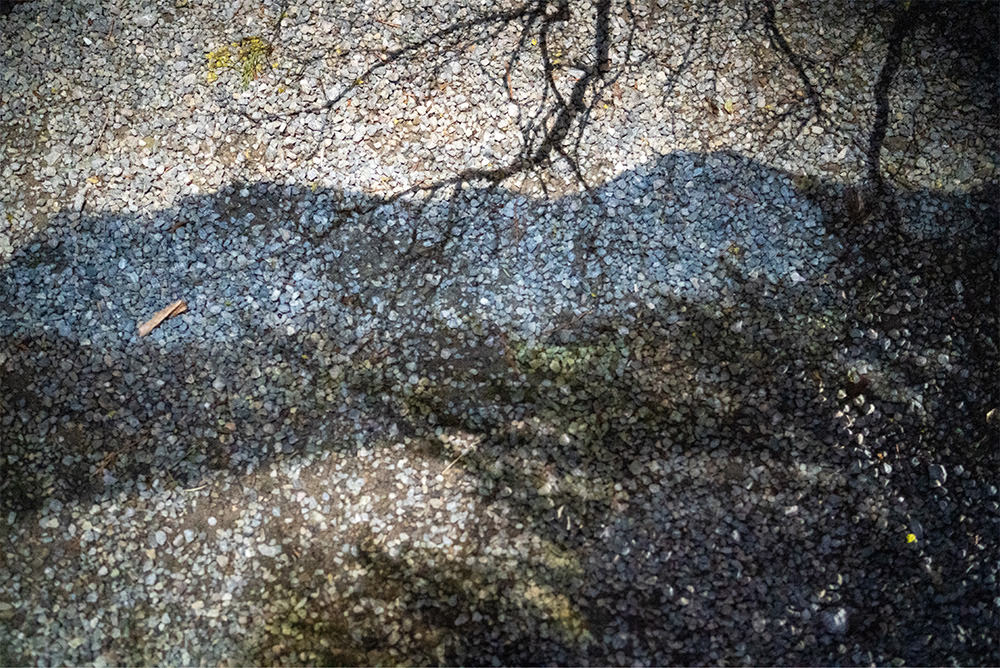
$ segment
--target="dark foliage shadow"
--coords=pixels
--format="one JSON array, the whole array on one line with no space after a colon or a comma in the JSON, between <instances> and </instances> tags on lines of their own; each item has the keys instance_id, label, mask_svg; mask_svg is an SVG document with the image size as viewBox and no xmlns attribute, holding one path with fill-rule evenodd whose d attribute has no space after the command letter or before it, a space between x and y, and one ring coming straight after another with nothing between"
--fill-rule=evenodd
<instances>
[{"instance_id":1,"label":"dark foliage shadow","mask_svg":"<svg viewBox=\"0 0 1000 668\"><path fill-rule=\"evenodd\" d=\"M995 582L980 549L999 529L980 485L997 471L996 429L984 416L997 405L997 191L957 194L893 187L880 163L890 113L889 94L913 31L925 28L995 64L995 46L963 38L978 13L945 3L887 3L864 8L874 18L888 18L888 50L875 81L875 128L867 140L868 182L848 188L821 179L791 190L821 211L816 252L836 252L838 259L800 284L750 277L738 233L714 277L729 290L700 296L677 290L635 298L600 272L599 229L572 236L573 273L592 312L556 320L535 337L482 315L453 324L419 304L448 305L459 291L447 280L470 276L491 257L538 259L522 250L526 220L547 205L501 189L509 177L564 161L587 194L559 199L557 217L576 207L606 207L611 192L637 179L648 196L617 205L636 215L662 214L665 230L690 223L662 203L690 196L679 187L711 158L755 174L746 208L767 222L768 183L790 177L734 156L670 155L601 186L585 180L576 157L593 112L631 65L637 20L629 3L594 2L585 47L561 65L553 55L561 31L581 10L567 2L539 0L450 24L387 54L358 78L367 80L406 60L424 59L433 83L454 50L487 43L512 25L520 38L505 67L507 90L520 62L537 56L542 64L543 104L518 110L523 148L495 170L474 169L383 198L267 183L239 184L148 217L59 214L42 236L0 269L0 436L4 454L0 507L28 520L50 498L81 505L131 493L155 480L196 488L215 470L248 475L276 458L356 448L362 430L369 444L404 440L435 453L473 483L484 504L548 543L557 560L505 569L485 554L489 536L474 532L481 561L473 565L418 546L391 554L374 535L359 536L356 562L368 568L362 594L321 597L289 617L297 641L248 645L248 662L311 661L333 664L393 663L396 639L376 615L343 611L371 600L392 601L423 639L407 656L414 663L734 663L746 660L824 663L865 661L997 663L996 644L961 643L956 629L996 626ZM843 51L827 62L810 57L781 28L785 4L747 2L747 26L765 36L801 82L805 94L776 115L776 123L823 120L826 88ZM135 338L134 323L180 295L193 309L145 339ZM661 94L667 98L692 60L696 35L714 28L712 8L694 17L681 65L670 70ZM853 622L839 641L825 633L815 609L847 606ZM927 450L952 471L950 499L927 476ZM734 591L736 606L766 600L751 628L732 628ZM432 437L436 429L470 438L477 447L457 454ZM254 275L252 308L226 283L241 272ZM359 84L348 82L321 107L301 113L333 111ZM936 539L900 549L900 535L915 526ZM821 505L823 522L800 520L792 508ZM245 260L231 264L212 250L220 246L245 250ZM464 238L482 242L481 259L455 251ZM925 219L954 228L946 238L920 231ZM947 372L939 383L928 367L947 349ZM943 617L936 605L962 601L961 619ZM611 19L621 19L623 44L611 44ZM863 374L848 368L860 357L879 362ZM287 586L294 593L322 589L319 581ZM382 327L393 307L406 327ZM727 209L694 225L724 224ZM915 603L904 611L894 604L899 591ZM410 199L450 188L451 198ZM492 212L481 205L489 193L502 201ZM996 88L992 70L971 76ZM884 340L902 340L901 350L885 353ZM787 554L815 555L806 568ZM612 246L636 247L624 233ZM657 186L651 173L677 176Z\"/></svg>"},{"instance_id":2,"label":"dark foliage shadow","mask_svg":"<svg viewBox=\"0 0 1000 668\"><path fill-rule=\"evenodd\" d=\"M940 623L930 603L886 616L899 587L921 602L962 597L971 628L990 618L992 595L979 562L969 562L975 536L994 536L995 518L977 516L957 534L949 527L980 506L974 481L988 479L998 462L985 412L996 403L996 193L892 192L906 220L938 216L955 230L946 240L896 226L873 246L870 231L851 226L844 187L822 182L792 196L821 211L815 252L838 251L841 257L800 283L750 276L746 243L737 233L714 274L725 293L673 291L632 299L609 279L589 275L600 263L598 249L580 241L573 273L593 299L592 313L555 320L535 337L471 311L457 328L441 308L459 297L455 283L506 252L524 254L516 214L481 212L480 190L422 206L352 194L264 184L234 186L149 217L62 215L0 272L0 437L5 445L0 507L29 516L51 497L77 505L131 493L157 479L195 487L211 469L247 473L276 457L354 448L360 431L370 444L407 438L432 448L434 429L472 435L478 444L458 464L485 502L551 544L565 561L531 567L530 586L489 565L470 567L416 547L404 558L381 551L376 536L361 540L358 561L374 566L382 598L394 599L424 634L426 662L586 662L637 657L657 663L734 662L746 657L787 657L788 662L834 661L836 649L809 608L832 560L849 584L822 604L847 605L855 617L845 642L851 651L937 663L957 652L947 635L928 640L916 636ZM662 214L665 228L689 223L662 203L689 196L672 185L698 179L710 161L751 174L756 221L772 221L767 185L789 177L736 156L675 154L584 195L558 200L555 211L571 211L637 180L654 196L627 203L633 215ZM342 648L319 657L347 664L389 659L390 638L361 616L347 626L367 628L360 638L334 620L332 600L309 605L303 650L319 647L316 633L335 635ZM912 391L933 378L907 351L894 363L861 331L864 325L884 337L899 329L914 348L937 346L941 330L952 338L949 380L914 411ZM907 443L931 444L951 466L964 466L967 507L939 506L924 462L907 454ZM761 610L762 629L711 628L680 648L678 635L732 618L729 590L742 602L761 594L796 610ZM180 295L193 309L140 340L135 322ZM901 553L898 531L920 517L924 531L948 538ZM886 366L852 377L846 349L865 349ZM907 507L879 508L888 479L873 471L892 462L891 489L912 499ZM829 503L824 526L797 521L789 507ZM812 569L798 572L780 558L796 547L817 555ZM229 283L238 272L251 272L253 307ZM484 249L481 263L455 251L469 238ZM212 251L222 245L247 256L233 265ZM548 207L509 193L500 205ZM962 658L986 657L997 648L966 646ZM864 423L875 436L859 444L852 428ZM279 660L282 651L259 648L259 660ZM760 496L753 507L743 503L748 483ZM624 231L614 246L634 247ZM390 309L405 326L388 327Z\"/></svg>"}]
</instances>

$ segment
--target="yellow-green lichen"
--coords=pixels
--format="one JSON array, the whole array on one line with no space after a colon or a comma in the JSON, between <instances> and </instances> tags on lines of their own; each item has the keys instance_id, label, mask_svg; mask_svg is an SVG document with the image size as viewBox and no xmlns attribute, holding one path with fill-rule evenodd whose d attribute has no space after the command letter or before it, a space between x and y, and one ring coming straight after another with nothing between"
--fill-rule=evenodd
<instances>
[{"instance_id":1,"label":"yellow-green lichen","mask_svg":"<svg viewBox=\"0 0 1000 668\"><path fill-rule=\"evenodd\" d=\"M216 81L223 70L234 70L239 74L242 86L246 88L252 80L259 78L272 66L270 60L274 48L270 43L258 36L252 36L239 41L224 45L206 54L207 66L206 80L210 83Z\"/></svg>"}]
</instances>

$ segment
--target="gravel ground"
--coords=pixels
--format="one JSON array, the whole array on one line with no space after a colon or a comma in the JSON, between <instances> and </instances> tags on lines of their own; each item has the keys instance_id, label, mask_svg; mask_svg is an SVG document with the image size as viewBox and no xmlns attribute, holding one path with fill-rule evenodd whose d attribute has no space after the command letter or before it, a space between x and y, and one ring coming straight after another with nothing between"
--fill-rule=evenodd
<instances>
[{"instance_id":1,"label":"gravel ground","mask_svg":"<svg viewBox=\"0 0 1000 668\"><path fill-rule=\"evenodd\" d=\"M0 14L0 456L0 661L7 664L1000 664L997 292L998 287L996 8L987 4L634 2L493 4L480 2L33 2ZM139 338L136 325L179 298L189 309Z\"/></svg>"}]
</instances>

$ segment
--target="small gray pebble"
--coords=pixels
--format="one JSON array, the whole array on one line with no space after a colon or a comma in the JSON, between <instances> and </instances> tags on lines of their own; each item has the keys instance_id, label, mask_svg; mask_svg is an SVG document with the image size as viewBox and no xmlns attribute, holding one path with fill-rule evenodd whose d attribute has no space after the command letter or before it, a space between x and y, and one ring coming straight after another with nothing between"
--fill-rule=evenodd
<instances>
[{"instance_id":1,"label":"small gray pebble","mask_svg":"<svg viewBox=\"0 0 1000 668\"><path fill-rule=\"evenodd\" d=\"M281 553L281 547L276 545L270 545L262 544L258 546L259 552L264 556L271 557L275 557Z\"/></svg>"},{"instance_id":2,"label":"small gray pebble","mask_svg":"<svg viewBox=\"0 0 1000 668\"><path fill-rule=\"evenodd\" d=\"M846 632L848 627L848 614L845 608L838 608L837 610L824 612L822 618L825 629L830 633L840 635Z\"/></svg>"}]
</instances>

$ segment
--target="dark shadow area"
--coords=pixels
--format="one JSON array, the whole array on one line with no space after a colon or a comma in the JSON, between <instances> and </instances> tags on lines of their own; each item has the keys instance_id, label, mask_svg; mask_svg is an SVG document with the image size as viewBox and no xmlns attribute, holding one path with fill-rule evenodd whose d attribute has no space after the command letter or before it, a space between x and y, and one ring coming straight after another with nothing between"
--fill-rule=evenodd
<instances>
[{"instance_id":1,"label":"dark shadow area","mask_svg":"<svg viewBox=\"0 0 1000 668\"><path fill-rule=\"evenodd\" d=\"M948 235L929 236L898 226L877 243L848 223L846 188L817 182L808 193L784 186L784 202L819 218L812 252L830 259L800 280L751 275L768 264L788 273L793 236L763 245L748 238L788 214L769 200L791 177L738 156L672 154L586 194L533 203L518 194L467 188L448 200L421 204L274 184L236 185L150 216L64 214L0 271L0 438L5 446L0 508L30 514L51 498L82 506L164 480L195 488L210 470L247 474L273 458L405 440L435 452L434 429L473 435L479 444L459 464L487 505L551 545L559 564L524 565L524 581L485 559L472 567L416 547L402 558L379 550L377 536L360 539L359 562L377 566L373 588L424 632L426 662L618 662L685 663L783 660L794 663L867 661L897 655L915 663L980 662L996 655L996 645L957 644L954 624L976 629L996 618L989 560L975 547L997 533L984 488L997 469L996 430L984 417L997 403L997 192L962 194L893 192L904 220L935 221ZM490 281L496 291L545 254L531 246L539 210L565 214L597 202L672 231L727 223L698 216L727 197L677 186L715 187L706 167L712 160L746 179L759 231L734 229L709 272L689 274L719 288L628 291L601 269L601 255L639 249L681 262L687 249L653 238L638 244L627 227L610 240L571 226L560 240L590 311L557 317L535 335L493 317L489 308L464 306L475 274L497 261L514 275ZM390 640L358 614L333 613L342 596L295 613L308 631L296 651L317 651L324 633L340 646L319 657L332 663L374 663ZM741 602L766 592L789 609L760 610L761 626L727 629L733 590ZM909 453L931 451L963 474L948 483L963 505L938 500L924 460ZM853 615L842 654L811 606L845 605ZM191 309L140 340L134 324L178 296L188 300ZM916 520L935 541L900 548L901 532ZM962 619L939 619L934 602L959 601L967 613ZM794 546L815 557L811 571L781 562ZM823 523L799 521L791 509L821 503ZM268 645L251 658L264 662L301 660ZM949 335L947 374L926 358ZM910 610L888 609L900 588L913 594ZM637 200L620 202L622 184L637 182ZM865 373L851 372L857 358L872 363ZM695 634L695 644L674 645L682 634ZM744 505L749 484L758 503Z\"/></svg>"},{"instance_id":2,"label":"dark shadow area","mask_svg":"<svg viewBox=\"0 0 1000 668\"><path fill-rule=\"evenodd\" d=\"M384 197L277 183L238 183L148 215L62 213L0 269L0 510L32 526L46 502L84 506L165 486L196 489L215 474L231 474L256 487L255 472L280 459L404 443L449 466L499 520L470 519L464 555L415 545L391 552L377 533L361 532L335 580L260 582L259 597L287 602L288 619L259 620L260 637L247 638L245 663L753 664L999 663L996 637L968 631L996 628L997 445L998 367L998 190L957 193L909 186L885 168L885 149L905 140L893 134L893 92L924 55L913 46L916 35L955 47L941 74L995 123L997 43L965 39L977 22L997 23L993 6L918 2L846 3L886 36L886 50L872 66L873 130L857 140L867 158L867 181L846 186L834 176L804 179L729 153L670 153L602 184L587 182L579 165L582 142L604 101L630 95L624 75L649 58L663 62L662 88L645 97L667 101L697 59L725 60L715 2L695 8L684 40L655 54L632 48L643 26L631 3L534 0L508 9L466 16L371 57L379 60L314 107L268 119L334 112L369 78L409 81L392 68L412 61L424 67L420 90L443 86L457 54L515 28L520 38L502 68L507 101L515 104L522 145L496 167L467 169ZM825 123L840 64L860 42L823 42L817 4L770 1L746 4L745 36L771 46L770 66L792 71L801 91L781 92L766 122L795 140L810 123ZM583 193L534 199L506 190L510 177L553 169L565 166ZM178 297L188 300L190 311L138 339L135 325ZM548 557L538 563L512 556L495 526L522 526L516 539ZM317 543L297 560L328 569L334 547ZM58 545L38 558L38 570L75 555ZM835 634L824 615L842 606L851 622ZM542 89L538 105L518 104L517 86ZM444 433L475 445L459 452L437 438ZM714 80L704 100L721 119ZM928 473L932 463L949 471L944 482ZM281 43L282 18L266 30ZM238 108L226 88L219 100Z\"/></svg>"}]
</instances>

